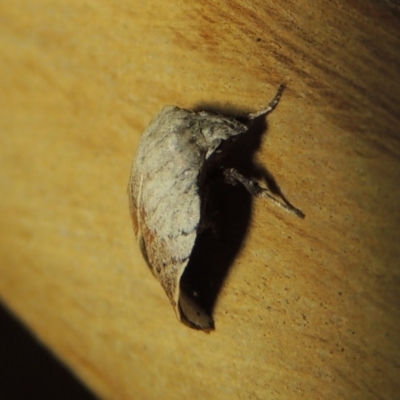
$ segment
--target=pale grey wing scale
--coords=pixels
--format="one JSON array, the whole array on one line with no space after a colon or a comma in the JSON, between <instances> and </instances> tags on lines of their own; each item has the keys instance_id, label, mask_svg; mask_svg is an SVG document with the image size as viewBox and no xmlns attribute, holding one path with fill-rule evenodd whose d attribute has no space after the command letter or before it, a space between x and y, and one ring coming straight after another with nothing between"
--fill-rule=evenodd
<instances>
[{"instance_id":1,"label":"pale grey wing scale","mask_svg":"<svg viewBox=\"0 0 400 400\"><path fill-rule=\"evenodd\" d=\"M136 200L136 205L139 222L141 244L151 269L158 278L180 318L182 320L181 310L179 306L179 283L193 248L200 219L200 197L198 191L198 175L204 162L205 148L202 144L203 139L198 137L194 138L190 119L186 119L184 115L192 113L173 107L166 107L161 112L152 122L144 133L139 147L133 168L130 189L132 198Z\"/></svg>"}]
</instances>

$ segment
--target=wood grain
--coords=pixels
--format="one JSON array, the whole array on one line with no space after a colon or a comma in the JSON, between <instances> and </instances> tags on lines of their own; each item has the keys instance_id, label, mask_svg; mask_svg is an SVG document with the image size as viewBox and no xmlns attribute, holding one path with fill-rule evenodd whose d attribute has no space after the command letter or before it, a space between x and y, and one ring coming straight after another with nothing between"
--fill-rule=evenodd
<instances>
[{"instance_id":1,"label":"wood grain","mask_svg":"<svg viewBox=\"0 0 400 400\"><path fill-rule=\"evenodd\" d=\"M399 376L400 338L400 139L400 9L396 1L221 1L157 2L105 1L0 0L0 163L1 167L0 294L2 301L85 382L103 398L116 399L192 399L395 399L400 391ZM271 116L256 155L256 162L267 167L288 199L307 214L305 220L296 219L263 200L253 201L248 228L220 291L214 312L216 331L208 335L188 329L178 323L162 290L147 268L134 241L126 192L131 163L140 135L153 116L167 103L187 108L210 108L234 112L254 111L268 102L282 81L288 86L279 106ZM225 207L234 209L239 200L235 199Z\"/></svg>"}]
</instances>

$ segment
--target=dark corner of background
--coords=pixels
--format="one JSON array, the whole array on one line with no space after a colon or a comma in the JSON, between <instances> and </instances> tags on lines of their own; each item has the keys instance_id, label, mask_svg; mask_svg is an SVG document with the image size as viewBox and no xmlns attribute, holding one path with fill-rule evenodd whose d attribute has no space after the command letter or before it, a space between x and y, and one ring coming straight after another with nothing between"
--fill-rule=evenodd
<instances>
[{"instance_id":1,"label":"dark corner of background","mask_svg":"<svg viewBox=\"0 0 400 400\"><path fill-rule=\"evenodd\" d=\"M94 394L72 375L73 374L42 345L33 336L0 301L0 398L4 400L30 400L38 399L67 400L97 400Z\"/></svg>"}]
</instances>

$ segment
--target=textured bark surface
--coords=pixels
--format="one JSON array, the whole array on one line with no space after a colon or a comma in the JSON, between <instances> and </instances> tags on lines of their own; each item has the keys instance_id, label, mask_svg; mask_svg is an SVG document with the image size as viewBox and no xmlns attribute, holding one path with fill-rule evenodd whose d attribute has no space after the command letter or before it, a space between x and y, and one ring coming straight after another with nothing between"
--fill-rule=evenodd
<instances>
[{"instance_id":1,"label":"textured bark surface","mask_svg":"<svg viewBox=\"0 0 400 400\"><path fill-rule=\"evenodd\" d=\"M0 0L0 228L0 298L80 377L102 397L124 399L188 398L353 399L394 399L400 391L399 377L400 338L400 130L400 11L396 2L382 1L234 1L150 2L73 0L68 2ZM276 111L269 116L267 132L240 143L236 151L237 169L262 177L268 173L252 165L251 157L266 167L288 199L307 214L303 221L260 199L252 201L240 187L231 188L221 198L221 245L206 243L195 254L197 262L190 278L200 282L204 277L215 280L218 289L213 295L215 332L208 334L188 329L178 322L162 289L147 268L134 239L126 190L133 157L141 134L154 115L166 104L239 113L255 111L267 103L283 81L288 87Z\"/></svg>"}]
</instances>

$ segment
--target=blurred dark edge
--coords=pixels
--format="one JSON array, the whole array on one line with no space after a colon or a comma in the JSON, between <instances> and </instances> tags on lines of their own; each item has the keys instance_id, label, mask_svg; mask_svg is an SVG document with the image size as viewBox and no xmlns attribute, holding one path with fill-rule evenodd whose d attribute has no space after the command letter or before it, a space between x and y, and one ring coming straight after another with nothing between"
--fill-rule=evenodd
<instances>
[{"instance_id":1,"label":"blurred dark edge","mask_svg":"<svg viewBox=\"0 0 400 400\"><path fill-rule=\"evenodd\" d=\"M87 388L57 359L43 346L33 336L0 302L0 400L32 400L36 399L69 400L97 400L93 393Z\"/></svg>"}]
</instances>

